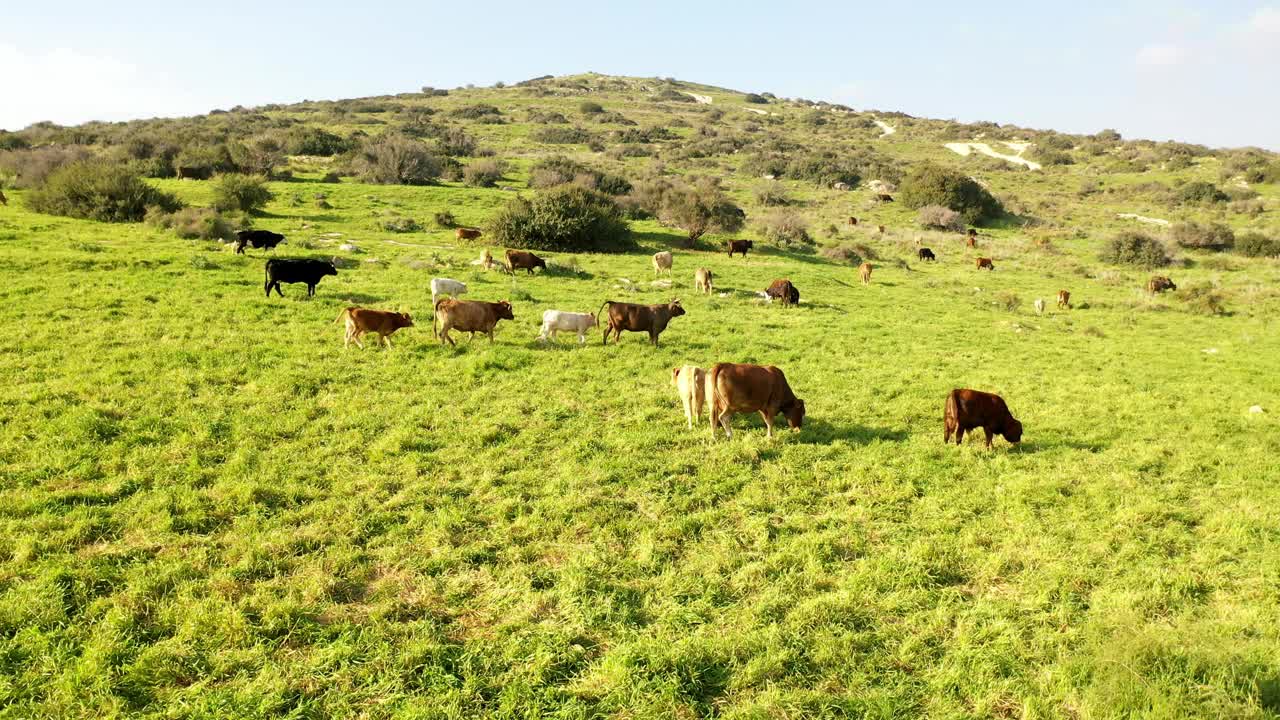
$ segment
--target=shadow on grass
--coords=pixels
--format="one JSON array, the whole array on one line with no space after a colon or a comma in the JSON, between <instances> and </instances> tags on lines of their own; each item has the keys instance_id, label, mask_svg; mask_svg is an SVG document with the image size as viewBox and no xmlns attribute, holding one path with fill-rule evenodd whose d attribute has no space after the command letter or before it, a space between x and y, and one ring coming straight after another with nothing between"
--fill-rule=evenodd
<instances>
[{"instance_id":1,"label":"shadow on grass","mask_svg":"<svg viewBox=\"0 0 1280 720\"><path fill-rule=\"evenodd\" d=\"M339 296L342 303L355 304L376 303L384 301L384 297L372 295L364 293L343 293Z\"/></svg>"},{"instance_id":2,"label":"shadow on grass","mask_svg":"<svg viewBox=\"0 0 1280 720\"><path fill-rule=\"evenodd\" d=\"M905 430L888 428L877 428L854 424L836 425L821 419L806 418L803 428L796 441L805 444L824 444L837 440L842 440L861 445L869 444L874 441L889 442L905 442L909 436Z\"/></svg>"}]
</instances>

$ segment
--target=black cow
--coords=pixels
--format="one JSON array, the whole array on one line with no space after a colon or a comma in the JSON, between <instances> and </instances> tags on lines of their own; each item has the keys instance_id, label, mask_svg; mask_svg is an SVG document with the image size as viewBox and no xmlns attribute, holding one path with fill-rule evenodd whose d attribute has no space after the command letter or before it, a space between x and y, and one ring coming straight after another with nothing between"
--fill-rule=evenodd
<instances>
[{"instance_id":1,"label":"black cow","mask_svg":"<svg viewBox=\"0 0 1280 720\"><path fill-rule=\"evenodd\" d=\"M937 261L932 249L923 247L918 250L919 259L923 261Z\"/></svg>"},{"instance_id":2,"label":"black cow","mask_svg":"<svg viewBox=\"0 0 1280 720\"><path fill-rule=\"evenodd\" d=\"M316 286L324 276L337 274L337 268L329 261L306 259L286 259L272 258L265 263L265 273L266 279L264 287L265 292L268 298L273 287L281 298L283 294L279 287L280 283L307 283L309 297L314 295Z\"/></svg>"},{"instance_id":3,"label":"black cow","mask_svg":"<svg viewBox=\"0 0 1280 720\"><path fill-rule=\"evenodd\" d=\"M235 243L235 252L243 255L246 245L255 249L272 249L285 240L285 235L265 230L243 230L237 232L237 239Z\"/></svg>"}]
</instances>

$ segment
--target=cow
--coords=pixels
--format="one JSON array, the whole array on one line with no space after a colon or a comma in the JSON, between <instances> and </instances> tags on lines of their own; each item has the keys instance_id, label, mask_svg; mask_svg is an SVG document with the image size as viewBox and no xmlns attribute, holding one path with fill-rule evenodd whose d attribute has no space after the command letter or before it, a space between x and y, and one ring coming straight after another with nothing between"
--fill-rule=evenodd
<instances>
[{"instance_id":1,"label":"cow","mask_svg":"<svg viewBox=\"0 0 1280 720\"><path fill-rule=\"evenodd\" d=\"M265 230L243 230L236 233L237 238L234 247L236 254L244 254L246 246L256 249L272 250L279 244L285 241L285 235Z\"/></svg>"},{"instance_id":2,"label":"cow","mask_svg":"<svg viewBox=\"0 0 1280 720\"><path fill-rule=\"evenodd\" d=\"M456 297L459 295L467 293L467 286L463 282L447 278L433 278L430 284L432 299L432 307L434 307L437 301L440 296L447 296Z\"/></svg>"},{"instance_id":3,"label":"cow","mask_svg":"<svg viewBox=\"0 0 1280 720\"><path fill-rule=\"evenodd\" d=\"M537 339L545 342L549 338L555 340L558 331L573 332L577 334L580 344L586 344L586 331L597 326L597 318L594 314L566 312L555 310L546 310L543 314L540 334Z\"/></svg>"},{"instance_id":4,"label":"cow","mask_svg":"<svg viewBox=\"0 0 1280 720\"><path fill-rule=\"evenodd\" d=\"M455 230L455 236L457 240L472 240L480 238L483 234L481 230L477 229L460 227Z\"/></svg>"},{"instance_id":5,"label":"cow","mask_svg":"<svg viewBox=\"0 0 1280 720\"><path fill-rule=\"evenodd\" d=\"M704 403L705 391L705 379L706 371L702 368L690 365L686 365L672 369L672 383L676 387L682 402L689 429L693 429L695 420L700 423Z\"/></svg>"},{"instance_id":6,"label":"cow","mask_svg":"<svg viewBox=\"0 0 1280 720\"><path fill-rule=\"evenodd\" d=\"M1037 314L1042 314L1044 310L1045 306L1045 301L1041 298L1036 298L1033 304L1036 310Z\"/></svg>"},{"instance_id":7,"label":"cow","mask_svg":"<svg viewBox=\"0 0 1280 720\"><path fill-rule=\"evenodd\" d=\"M392 347L389 338L397 329L415 326L409 314L356 307L348 307L342 311L334 323L345 321L344 350L353 340L362 350L364 347L360 340L362 335L369 332L378 333L380 341L388 348Z\"/></svg>"},{"instance_id":8,"label":"cow","mask_svg":"<svg viewBox=\"0 0 1280 720\"><path fill-rule=\"evenodd\" d=\"M1071 309L1070 298L1070 292L1066 290L1059 290L1057 296L1057 307L1062 308Z\"/></svg>"},{"instance_id":9,"label":"cow","mask_svg":"<svg viewBox=\"0 0 1280 720\"><path fill-rule=\"evenodd\" d=\"M532 275L534 268L539 268L546 269L546 262L542 259L530 252L518 250L512 250L508 249L506 253L508 267L508 271L512 273L519 269L525 269L529 275Z\"/></svg>"},{"instance_id":10,"label":"cow","mask_svg":"<svg viewBox=\"0 0 1280 720\"><path fill-rule=\"evenodd\" d=\"M886 193L877 193L877 200L880 202L894 202L894 198L890 194Z\"/></svg>"},{"instance_id":11,"label":"cow","mask_svg":"<svg viewBox=\"0 0 1280 720\"><path fill-rule=\"evenodd\" d=\"M265 279L264 290L268 298L273 287L278 295L284 297L280 287L280 283L306 283L308 290L307 297L314 296L315 288L324 276L337 275L337 269L331 261L308 259L290 259L272 258L265 263Z\"/></svg>"},{"instance_id":12,"label":"cow","mask_svg":"<svg viewBox=\"0 0 1280 720\"><path fill-rule=\"evenodd\" d=\"M858 220L855 216L850 216L848 219L848 224L851 226L857 226L858 224Z\"/></svg>"},{"instance_id":13,"label":"cow","mask_svg":"<svg viewBox=\"0 0 1280 720\"><path fill-rule=\"evenodd\" d=\"M994 270L994 266L991 258L979 257L975 259L977 269L983 269Z\"/></svg>"},{"instance_id":14,"label":"cow","mask_svg":"<svg viewBox=\"0 0 1280 720\"><path fill-rule=\"evenodd\" d=\"M976 241L976 236L972 235L967 237L967 247L976 249L977 244Z\"/></svg>"},{"instance_id":15,"label":"cow","mask_svg":"<svg viewBox=\"0 0 1280 720\"><path fill-rule=\"evenodd\" d=\"M727 243L729 257L733 257L735 253L740 253L744 258L748 251L753 248L753 240L729 240Z\"/></svg>"},{"instance_id":16,"label":"cow","mask_svg":"<svg viewBox=\"0 0 1280 720\"><path fill-rule=\"evenodd\" d=\"M882 235L886 232L886 226L882 225L878 225L878 233Z\"/></svg>"},{"instance_id":17,"label":"cow","mask_svg":"<svg viewBox=\"0 0 1280 720\"><path fill-rule=\"evenodd\" d=\"M1012 416L1005 402L1000 396L970 389L952 389L946 399L944 409L944 443L949 443L952 433L956 435L956 444L960 445L966 432L981 427L985 434L986 448L990 450L993 434L1000 434L1008 441L1015 444L1021 441L1023 429L1022 424Z\"/></svg>"},{"instance_id":18,"label":"cow","mask_svg":"<svg viewBox=\"0 0 1280 720\"><path fill-rule=\"evenodd\" d=\"M652 258L653 268L654 266L655 276L659 274L661 270L666 270L670 274L673 264L673 256L671 252L667 251L663 251L654 254Z\"/></svg>"},{"instance_id":19,"label":"cow","mask_svg":"<svg viewBox=\"0 0 1280 720\"><path fill-rule=\"evenodd\" d=\"M493 268L495 263L491 251L487 248L482 250L479 263L485 270L489 270Z\"/></svg>"},{"instance_id":20,"label":"cow","mask_svg":"<svg viewBox=\"0 0 1280 720\"><path fill-rule=\"evenodd\" d=\"M466 301L453 298L443 298L435 303L435 315L433 321L433 334L443 343L448 342L452 347L457 345L448 334L450 329L454 329L471 333L473 339L476 332L486 333L492 343L494 339L494 328L499 320L515 320L511 304L507 301L492 302L480 301Z\"/></svg>"},{"instance_id":21,"label":"cow","mask_svg":"<svg viewBox=\"0 0 1280 720\"><path fill-rule=\"evenodd\" d=\"M205 180L212 176L212 169L205 167L185 167L181 166L176 169L176 176L178 180L187 179L192 179Z\"/></svg>"},{"instance_id":22,"label":"cow","mask_svg":"<svg viewBox=\"0 0 1280 720\"><path fill-rule=\"evenodd\" d=\"M765 291L766 296L772 298L779 300L785 306L789 306L800 303L800 294L797 288L793 285L789 279L777 279L772 282Z\"/></svg>"},{"instance_id":23,"label":"cow","mask_svg":"<svg viewBox=\"0 0 1280 720\"><path fill-rule=\"evenodd\" d=\"M713 282L713 274L711 270L704 268L698 268L695 272L695 288L697 292L704 292L708 295L712 294L714 289Z\"/></svg>"},{"instance_id":24,"label":"cow","mask_svg":"<svg viewBox=\"0 0 1280 720\"><path fill-rule=\"evenodd\" d=\"M705 399L709 405L711 432L715 439L717 424L724 429L727 438L733 438L729 420L733 414L760 412L767 427L767 437L772 438L775 416L781 413L785 416L791 429L799 432L805 415L805 402L795 397L782 371L776 367L748 364L718 363L706 372Z\"/></svg>"},{"instance_id":25,"label":"cow","mask_svg":"<svg viewBox=\"0 0 1280 720\"><path fill-rule=\"evenodd\" d=\"M666 328L672 319L686 314L681 305L679 299L675 299L671 303L655 305L643 305L610 301L605 301L598 313L608 307L608 324L603 335L603 344L607 344L610 333L613 333L615 344L619 343L621 331L648 333L652 344L656 347L659 345L659 336Z\"/></svg>"},{"instance_id":26,"label":"cow","mask_svg":"<svg viewBox=\"0 0 1280 720\"><path fill-rule=\"evenodd\" d=\"M864 285L870 283L873 267L870 263L864 262L859 268L860 279Z\"/></svg>"},{"instance_id":27,"label":"cow","mask_svg":"<svg viewBox=\"0 0 1280 720\"><path fill-rule=\"evenodd\" d=\"M921 261L936 261L936 256L930 248L922 247L918 251L918 256Z\"/></svg>"},{"instance_id":28,"label":"cow","mask_svg":"<svg viewBox=\"0 0 1280 720\"><path fill-rule=\"evenodd\" d=\"M1176 286L1170 278L1162 276L1153 276L1148 282L1146 288L1148 293L1153 295L1168 290L1177 290Z\"/></svg>"}]
</instances>

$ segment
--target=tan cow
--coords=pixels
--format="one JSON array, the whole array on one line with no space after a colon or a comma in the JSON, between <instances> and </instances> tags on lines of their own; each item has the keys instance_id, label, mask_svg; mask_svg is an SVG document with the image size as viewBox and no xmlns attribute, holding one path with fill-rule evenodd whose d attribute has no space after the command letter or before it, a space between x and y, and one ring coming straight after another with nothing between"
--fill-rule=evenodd
<instances>
[{"instance_id":1,"label":"tan cow","mask_svg":"<svg viewBox=\"0 0 1280 720\"><path fill-rule=\"evenodd\" d=\"M705 397L710 406L710 420L713 439L718 425L723 428L727 438L733 437L729 421L733 414L760 412L767 427L767 436L771 438L775 416L781 413L786 417L790 427L797 431L801 428L805 413L804 401L795 397L782 371L776 367L747 364L719 363L707 371Z\"/></svg>"},{"instance_id":2,"label":"tan cow","mask_svg":"<svg viewBox=\"0 0 1280 720\"><path fill-rule=\"evenodd\" d=\"M713 292L713 275L710 269L700 268L695 271L695 288L697 292L704 292L710 296Z\"/></svg>"},{"instance_id":3,"label":"tan cow","mask_svg":"<svg viewBox=\"0 0 1280 720\"><path fill-rule=\"evenodd\" d=\"M672 383L676 387L682 402L689 429L693 429L695 419L700 423L706 389L705 380L706 371L702 368L690 365L686 365L672 369Z\"/></svg>"},{"instance_id":4,"label":"tan cow","mask_svg":"<svg viewBox=\"0 0 1280 720\"><path fill-rule=\"evenodd\" d=\"M482 231L478 229L460 227L456 229L455 236L457 240L470 240L477 239L483 235Z\"/></svg>"},{"instance_id":5,"label":"tan cow","mask_svg":"<svg viewBox=\"0 0 1280 720\"><path fill-rule=\"evenodd\" d=\"M364 347L360 340L361 336L369 332L377 333L380 340L388 349L392 346L388 337L402 327L413 327L414 324L409 314L356 307L348 307L342 311L335 321L335 323L345 320L344 350L353 340L362 350Z\"/></svg>"},{"instance_id":6,"label":"tan cow","mask_svg":"<svg viewBox=\"0 0 1280 720\"><path fill-rule=\"evenodd\" d=\"M873 266L869 263L864 262L859 268L860 278L863 284L869 284L873 270Z\"/></svg>"},{"instance_id":7,"label":"tan cow","mask_svg":"<svg viewBox=\"0 0 1280 720\"><path fill-rule=\"evenodd\" d=\"M663 269L670 273L673 265L673 256L671 252L667 251L664 251L653 254L653 265L655 272L655 276L659 274Z\"/></svg>"},{"instance_id":8,"label":"tan cow","mask_svg":"<svg viewBox=\"0 0 1280 720\"><path fill-rule=\"evenodd\" d=\"M1069 291L1065 290L1059 290L1057 297L1057 307L1062 308L1071 309L1070 298L1071 295Z\"/></svg>"},{"instance_id":9,"label":"tan cow","mask_svg":"<svg viewBox=\"0 0 1280 720\"><path fill-rule=\"evenodd\" d=\"M487 334L492 344L494 337L494 329L499 319L514 320L511 303L507 301L494 302L457 300L453 298L442 298L436 303L433 331L442 344L447 341L450 345L457 345L448 334L449 330L454 329L471 333L480 332Z\"/></svg>"}]
</instances>

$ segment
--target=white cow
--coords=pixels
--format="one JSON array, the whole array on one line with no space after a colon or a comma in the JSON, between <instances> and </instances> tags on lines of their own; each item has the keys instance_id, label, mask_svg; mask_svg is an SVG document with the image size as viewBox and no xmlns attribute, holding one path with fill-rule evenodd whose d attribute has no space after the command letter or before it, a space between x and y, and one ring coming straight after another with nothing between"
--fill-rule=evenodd
<instances>
[{"instance_id":1,"label":"white cow","mask_svg":"<svg viewBox=\"0 0 1280 720\"><path fill-rule=\"evenodd\" d=\"M690 365L672 369L672 380L677 389L683 405L689 429L693 429L695 418L700 424L705 395L705 369Z\"/></svg>"},{"instance_id":2,"label":"white cow","mask_svg":"<svg viewBox=\"0 0 1280 720\"><path fill-rule=\"evenodd\" d=\"M553 310L548 310L543 312L543 321L540 334L537 339L544 342L555 338L558 331L575 332L578 336L580 344L585 344L586 340L585 334L587 330L597 326L597 319L595 315L590 313L578 313Z\"/></svg>"},{"instance_id":3,"label":"white cow","mask_svg":"<svg viewBox=\"0 0 1280 720\"><path fill-rule=\"evenodd\" d=\"M673 263L673 256L671 252L667 251L663 251L653 255L653 263L656 276L662 270L671 271Z\"/></svg>"},{"instance_id":4,"label":"white cow","mask_svg":"<svg viewBox=\"0 0 1280 720\"><path fill-rule=\"evenodd\" d=\"M438 297L442 295L456 297L467 292L467 286L463 283L459 281L447 278L433 278L431 281L432 307L434 308L437 302Z\"/></svg>"}]
</instances>

